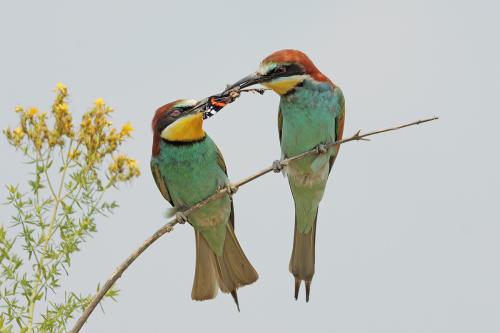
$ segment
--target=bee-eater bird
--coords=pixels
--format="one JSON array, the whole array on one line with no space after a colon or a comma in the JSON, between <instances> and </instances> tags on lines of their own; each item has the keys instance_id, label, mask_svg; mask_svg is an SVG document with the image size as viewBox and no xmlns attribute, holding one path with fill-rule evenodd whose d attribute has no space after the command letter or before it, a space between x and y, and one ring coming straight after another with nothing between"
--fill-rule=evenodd
<instances>
[{"instance_id":1,"label":"bee-eater bird","mask_svg":"<svg viewBox=\"0 0 500 333\"><path fill-rule=\"evenodd\" d=\"M318 70L306 54L297 50L286 49L274 52L263 60L257 72L246 77L226 89L243 88L260 83L280 95L280 101L278 115L278 128L282 154L284 158L299 154L317 147L321 148L323 144L341 139L344 126L344 97L340 88ZM306 301L309 301L310 287L315 268L315 238L318 207L323 195L328 177L338 152L338 145L320 154L308 156L290 163L285 169L295 204L295 226L293 248L288 270L295 276L295 298L297 300L301 282L305 281Z\"/></svg>"},{"instance_id":2,"label":"bee-eater bird","mask_svg":"<svg viewBox=\"0 0 500 333\"><path fill-rule=\"evenodd\" d=\"M219 189L229 185L225 162L217 146L203 130L203 121L206 116L199 108L196 100L177 100L161 107L156 111L152 123L153 137L151 169L156 184L164 198L178 211L186 209L213 194ZM191 296L193 300L214 299L219 289L225 293L231 293L239 310L238 298L236 290L240 287L253 283L258 279L258 274L245 255L234 233L234 217L232 197L227 194L221 198L211 202L196 210L187 217L187 221L192 225L195 231L196 251L196 263L194 280Z\"/></svg>"}]
</instances>

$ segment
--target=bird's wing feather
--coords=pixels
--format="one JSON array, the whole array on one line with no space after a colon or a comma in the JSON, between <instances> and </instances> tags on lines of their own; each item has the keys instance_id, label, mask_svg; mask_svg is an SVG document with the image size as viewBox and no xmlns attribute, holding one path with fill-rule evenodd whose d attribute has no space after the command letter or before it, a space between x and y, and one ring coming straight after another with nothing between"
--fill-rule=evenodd
<instances>
[{"instance_id":1,"label":"bird's wing feather","mask_svg":"<svg viewBox=\"0 0 500 333\"><path fill-rule=\"evenodd\" d=\"M223 157L222 154L217 146L216 147L217 160L219 165L226 175L227 175L227 168Z\"/></svg>"},{"instance_id":2,"label":"bird's wing feather","mask_svg":"<svg viewBox=\"0 0 500 333\"><path fill-rule=\"evenodd\" d=\"M161 176L160 169L157 164L153 161L152 160L150 164L153 177L158 188L165 199L173 206L175 206L174 205L167 187L167 185L163 177Z\"/></svg>"},{"instance_id":3,"label":"bird's wing feather","mask_svg":"<svg viewBox=\"0 0 500 333\"><path fill-rule=\"evenodd\" d=\"M338 112L335 118L335 141L338 141L342 139L344 127L345 111L345 102L344 97L342 93L339 88L336 88L339 92L338 104L336 104L336 108L338 108L338 110L333 110L334 114L336 111ZM333 155L330 157L329 166L329 172L330 172L337 156L340 146L338 146L337 153Z\"/></svg>"},{"instance_id":4,"label":"bird's wing feather","mask_svg":"<svg viewBox=\"0 0 500 333\"><path fill-rule=\"evenodd\" d=\"M233 200L231 197L230 201L231 199L231 210L229 220L229 222L233 230L234 230L235 225L234 222L234 209Z\"/></svg>"},{"instance_id":5,"label":"bird's wing feather","mask_svg":"<svg viewBox=\"0 0 500 333\"><path fill-rule=\"evenodd\" d=\"M280 143L281 145L282 133L283 118L282 115L281 108L279 108L278 115L278 130Z\"/></svg>"},{"instance_id":6,"label":"bird's wing feather","mask_svg":"<svg viewBox=\"0 0 500 333\"><path fill-rule=\"evenodd\" d=\"M227 168L222 154L217 146L216 147L217 160L219 165L226 175L227 177ZM231 226L233 229L234 231L234 210L233 201L232 197L230 197L231 205L231 211L229 219L229 222Z\"/></svg>"}]
</instances>

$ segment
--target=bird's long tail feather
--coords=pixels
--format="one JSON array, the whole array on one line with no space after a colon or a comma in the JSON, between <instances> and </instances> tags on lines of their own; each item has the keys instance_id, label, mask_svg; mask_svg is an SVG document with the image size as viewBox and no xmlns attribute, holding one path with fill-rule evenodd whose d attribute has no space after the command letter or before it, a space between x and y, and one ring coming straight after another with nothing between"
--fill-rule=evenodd
<instances>
[{"instance_id":1,"label":"bird's long tail feather","mask_svg":"<svg viewBox=\"0 0 500 333\"><path fill-rule=\"evenodd\" d=\"M217 295L218 285L216 263L215 255L209 246L207 242L203 237L199 231L195 231L196 251L196 261L194 281L191 295L192 299L200 301L202 300L213 299Z\"/></svg>"},{"instance_id":2,"label":"bird's long tail feather","mask_svg":"<svg viewBox=\"0 0 500 333\"><path fill-rule=\"evenodd\" d=\"M309 302L310 288L311 282L314 274L315 266L315 237L316 233L317 211L315 217L311 230L307 233L302 233L298 231L297 221L295 224L293 248L288 270L295 276L295 285L294 298L297 300L301 282L304 281L306 292L306 302Z\"/></svg>"},{"instance_id":3,"label":"bird's long tail feather","mask_svg":"<svg viewBox=\"0 0 500 333\"><path fill-rule=\"evenodd\" d=\"M228 223L222 256L218 256L211 250L206 241L200 233L196 232L197 251L195 276L192 293L193 300L202 300L214 298L218 288L225 293L231 293L239 312L239 304L236 290L240 287L251 284L258 279L258 274L249 261L240 246L231 226Z\"/></svg>"}]
</instances>

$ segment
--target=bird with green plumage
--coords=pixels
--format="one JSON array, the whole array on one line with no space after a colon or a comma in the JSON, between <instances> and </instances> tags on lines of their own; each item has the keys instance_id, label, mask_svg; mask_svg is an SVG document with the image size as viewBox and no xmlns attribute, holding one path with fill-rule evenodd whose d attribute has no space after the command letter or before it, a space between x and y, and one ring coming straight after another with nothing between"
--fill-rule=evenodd
<instances>
[{"instance_id":1,"label":"bird with green plumage","mask_svg":"<svg viewBox=\"0 0 500 333\"><path fill-rule=\"evenodd\" d=\"M280 102L278 110L278 130L283 158L294 156L315 148L324 144L342 139L345 110L344 97L340 88L318 70L306 54L297 50L287 49L274 52L262 61L258 71L244 78L227 88L226 91L248 87L257 84L262 84L280 95ZM317 228L318 208L323 196L328 178L338 153L339 145L326 150L318 149L318 154L305 157L294 161L284 167L295 204L295 217L293 247L288 269L295 277L294 294L296 300L303 280L306 291L306 301L309 301L311 283L315 270L315 237Z\"/></svg>"},{"instance_id":2,"label":"bird with green plumage","mask_svg":"<svg viewBox=\"0 0 500 333\"><path fill-rule=\"evenodd\" d=\"M151 171L156 184L162 195L178 213L212 195L220 189L229 185L226 166L221 153L216 145L203 129L204 110L196 100L178 100L161 107L157 110L152 121L153 139L151 163ZM228 194L194 211L187 217L179 215L194 228L196 248L196 260L195 273L191 296L193 300L206 300L215 298L219 289L225 293L231 293L239 311L237 292L239 287L251 284L258 279L258 274L244 253L234 232L234 210L232 197Z\"/></svg>"}]
</instances>

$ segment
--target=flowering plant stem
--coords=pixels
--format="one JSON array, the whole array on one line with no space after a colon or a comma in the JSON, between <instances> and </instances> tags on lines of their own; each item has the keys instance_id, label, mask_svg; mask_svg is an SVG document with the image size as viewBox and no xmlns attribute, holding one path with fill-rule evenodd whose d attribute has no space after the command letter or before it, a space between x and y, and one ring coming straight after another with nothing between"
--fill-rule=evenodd
<instances>
[{"instance_id":1,"label":"flowering plant stem","mask_svg":"<svg viewBox=\"0 0 500 333\"><path fill-rule=\"evenodd\" d=\"M4 129L8 142L24 155L30 165L34 166L34 179L28 181L29 191L23 193L18 186L8 185L7 204L13 206L15 213L8 228L0 223L0 333L14 332L15 324L20 333L66 332L68 323L73 317L84 310L91 300L91 295L83 296L79 293L64 291L64 299L60 301L61 278L64 273L70 277L71 259L81 246L97 229L96 216L111 214L118 205L115 201L104 201L105 195L110 189L139 176L140 172L135 160L122 153L118 153L118 148L130 135L133 129L129 122L120 129L113 128L109 117L113 110L98 98L91 109L83 114L81 123L77 126L66 102L68 94L65 85L57 84L56 97L52 107L51 117L35 108L16 107L16 111L19 115L19 124L14 130ZM107 290L105 297L114 298L119 291L111 288ZM59 180L56 189L54 179Z\"/></svg>"},{"instance_id":2,"label":"flowering plant stem","mask_svg":"<svg viewBox=\"0 0 500 333\"><path fill-rule=\"evenodd\" d=\"M68 154L62 168L63 168L59 188L57 194L53 193L54 207L50 219L48 232L44 235L44 239L45 238L42 251L42 255L38 263L38 267L35 273L35 283L33 289L33 291L28 303L29 310L28 313L28 324L27 333L32 333L33 329L33 321L34 315L35 305L38 299L37 296L39 293L38 289L41 282L41 275L42 273L41 268L43 267L46 257L47 249L50 243L51 238L56 224L56 219L63 191L65 178L69 163L69 154ZM73 139L71 139L69 145L69 150L70 152L73 144ZM45 174L47 181L50 179L46 171Z\"/></svg>"}]
</instances>

